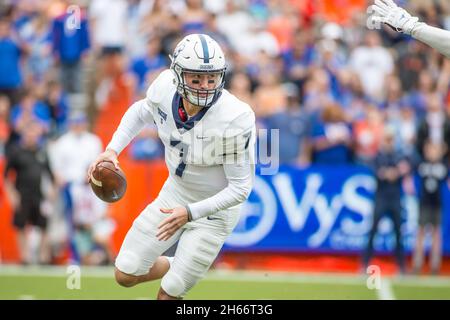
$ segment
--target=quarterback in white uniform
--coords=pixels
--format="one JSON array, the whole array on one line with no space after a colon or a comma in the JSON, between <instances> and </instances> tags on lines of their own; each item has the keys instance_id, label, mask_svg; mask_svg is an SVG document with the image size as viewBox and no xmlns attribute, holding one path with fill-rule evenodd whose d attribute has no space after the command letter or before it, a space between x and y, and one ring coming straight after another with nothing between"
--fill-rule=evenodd
<instances>
[{"instance_id":1,"label":"quarterback in white uniform","mask_svg":"<svg viewBox=\"0 0 450 320\"><path fill-rule=\"evenodd\" d=\"M162 278L158 299L181 299L207 272L223 245L226 238L233 230L239 219L240 206L248 197L252 189L255 171L254 163L255 137L255 116L250 106L239 100L223 88L226 65L224 54L215 40L204 34L192 34L184 38L175 48L170 69L162 72L149 87L146 98L136 102L126 112L106 149L89 168L88 177L100 161L111 161L118 167L117 157L146 124L154 122L158 129L158 134L165 147L165 159L169 172L169 176L156 199L145 208L135 220L125 238L115 263L116 268L115 275L118 283L127 287L143 282ZM178 241L175 257L169 258L161 255Z\"/></svg>"},{"instance_id":2,"label":"quarterback in white uniform","mask_svg":"<svg viewBox=\"0 0 450 320\"><path fill-rule=\"evenodd\" d=\"M405 33L410 35L416 39L429 45L450 59L450 31L445 30L430 26L425 23L419 21L418 17L411 16L407 11L399 7L391 0L375 0L374 5L369 7L373 14L370 22L371 24L379 22L387 24L399 32Z\"/></svg>"}]
</instances>

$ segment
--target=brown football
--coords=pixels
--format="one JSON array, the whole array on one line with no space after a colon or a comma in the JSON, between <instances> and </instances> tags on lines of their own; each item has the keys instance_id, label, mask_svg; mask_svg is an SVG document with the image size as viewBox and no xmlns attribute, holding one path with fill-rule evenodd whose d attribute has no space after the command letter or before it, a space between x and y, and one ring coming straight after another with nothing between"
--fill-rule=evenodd
<instances>
[{"instance_id":1,"label":"brown football","mask_svg":"<svg viewBox=\"0 0 450 320\"><path fill-rule=\"evenodd\" d=\"M126 191L127 185L126 178L123 172L120 168L117 170L112 162L104 161L98 164L93 172L90 180L90 184L92 189L96 195L98 197L102 200L110 203L115 202L121 199L124 195Z\"/></svg>"}]
</instances>

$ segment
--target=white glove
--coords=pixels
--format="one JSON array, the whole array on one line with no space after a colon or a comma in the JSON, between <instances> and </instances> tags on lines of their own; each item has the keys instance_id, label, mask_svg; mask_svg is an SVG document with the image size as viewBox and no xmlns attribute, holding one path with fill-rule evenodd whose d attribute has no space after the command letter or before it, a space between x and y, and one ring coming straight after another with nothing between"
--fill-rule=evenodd
<instances>
[{"instance_id":1,"label":"white glove","mask_svg":"<svg viewBox=\"0 0 450 320\"><path fill-rule=\"evenodd\" d=\"M412 31L417 24L419 19L410 15L407 11L402 8L398 7L392 0L375 0L374 4L371 8L375 14L371 18L374 23L384 23L388 25L397 31L402 33L411 34Z\"/></svg>"}]
</instances>

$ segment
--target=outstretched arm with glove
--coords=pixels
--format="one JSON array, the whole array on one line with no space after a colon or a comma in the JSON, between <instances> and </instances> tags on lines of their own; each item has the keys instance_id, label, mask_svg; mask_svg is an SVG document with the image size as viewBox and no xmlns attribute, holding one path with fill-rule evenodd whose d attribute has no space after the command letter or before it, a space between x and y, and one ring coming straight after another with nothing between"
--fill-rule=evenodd
<instances>
[{"instance_id":1,"label":"outstretched arm with glove","mask_svg":"<svg viewBox=\"0 0 450 320\"><path fill-rule=\"evenodd\" d=\"M408 34L420 41L425 43L434 48L449 58L450 58L450 31L437 28L427 25L426 23L420 22L418 18L410 15L407 11L399 7L391 0L375 0L374 5L371 6L373 14L371 17L373 23L384 23L388 25L398 32Z\"/></svg>"}]
</instances>

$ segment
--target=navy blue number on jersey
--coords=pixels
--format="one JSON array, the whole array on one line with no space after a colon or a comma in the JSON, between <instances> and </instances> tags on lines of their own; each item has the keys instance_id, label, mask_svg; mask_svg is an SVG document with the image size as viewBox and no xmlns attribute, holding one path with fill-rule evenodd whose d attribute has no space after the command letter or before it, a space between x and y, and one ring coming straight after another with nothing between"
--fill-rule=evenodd
<instances>
[{"instance_id":1,"label":"navy blue number on jersey","mask_svg":"<svg viewBox=\"0 0 450 320\"><path fill-rule=\"evenodd\" d=\"M176 169L176 174L177 176L182 177L184 171L186 167L186 159L188 151L189 145L186 144L179 140L176 140L172 138L171 139L170 143L171 147L174 147L179 150L180 154L179 153L181 160L180 162Z\"/></svg>"},{"instance_id":2,"label":"navy blue number on jersey","mask_svg":"<svg viewBox=\"0 0 450 320\"><path fill-rule=\"evenodd\" d=\"M243 135L246 140L246 142L244 148L246 150L248 148L250 140L252 133L250 130L249 132Z\"/></svg>"}]
</instances>

